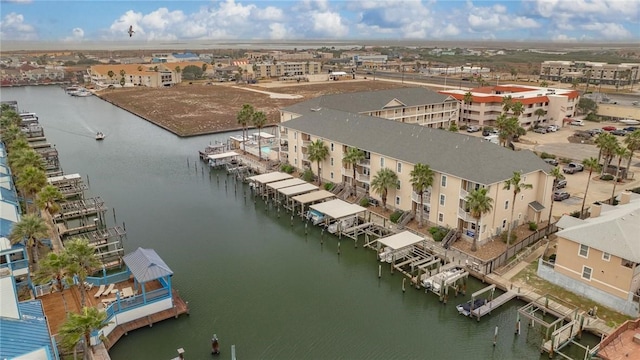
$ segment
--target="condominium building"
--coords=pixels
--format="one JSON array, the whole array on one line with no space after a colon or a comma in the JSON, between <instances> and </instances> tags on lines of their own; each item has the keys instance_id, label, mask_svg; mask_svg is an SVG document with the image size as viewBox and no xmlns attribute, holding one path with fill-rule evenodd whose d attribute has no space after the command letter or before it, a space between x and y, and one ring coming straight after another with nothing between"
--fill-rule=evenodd
<instances>
[{"instance_id":1,"label":"condominium building","mask_svg":"<svg viewBox=\"0 0 640 360\"><path fill-rule=\"evenodd\" d=\"M579 61L545 61L541 64L540 73L540 79L545 80L569 82L576 79L582 82L588 82L592 84L603 84L624 86L633 83L638 83L639 79L639 75L640 63L632 63L610 64L601 62Z\"/></svg>"},{"instance_id":2,"label":"condominium building","mask_svg":"<svg viewBox=\"0 0 640 360\"><path fill-rule=\"evenodd\" d=\"M551 197L553 180L548 173L552 168L529 150L514 151L495 145L480 138L427 126L421 126L415 121L411 124L386 119L376 113L387 113L385 107L404 109L411 94L418 101L418 94L423 93L422 107L433 102L426 99L440 98L441 107L450 106L450 97L435 93L428 95L426 89L399 89L374 92L324 96L281 109L280 133L283 152L281 158L300 170L309 169L317 173L317 166L309 160L308 151L311 142L321 140L329 148L329 154L320 164L322 181L340 183L356 187L360 194L367 193L380 200L380 195L371 190L371 182L382 168L391 169L398 177L397 187L388 190L387 201L389 207L405 211L421 211L430 225L444 226L461 230L464 239L471 240L478 229L480 245L508 228L514 192L505 189L505 181L511 178L515 171L521 171L524 183L532 184L532 189L522 191L515 199L514 223L519 224L531 221L538 222L547 218ZM488 194L493 200L493 210L482 216L479 222L471 216L465 200L469 192L482 187L488 188ZM429 165L434 172L434 184L422 194L424 207L420 208L420 196L414 190L410 181L410 174L417 163ZM355 179L351 165L342 161L350 147L364 151L364 158L355 165ZM356 105L364 101L369 96L369 109L358 111ZM350 111L350 103L357 109Z\"/></svg>"},{"instance_id":3,"label":"condominium building","mask_svg":"<svg viewBox=\"0 0 640 360\"><path fill-rule=\"evenodd\" d=\"M196 66L200 68L205 68L205 74L214 74L214 67L202 61L188 61L186 62L157 63L151 64L119 64L97 65L91 66L87 71L91 82L100 86L121 86L122 79L124 79L124 86L135 86L158 87L169 86L182 82L182 70L188 66Z\"/></svg>"},{"instance_id":4,"label":"condominium building","mask_svg":"<svg viewBox=\"0 0 640 360\"><path fill-rule=\"evenodd\" d=\"M321 72L321 63L319 62L305 61L307 62L279 62L271 63L273 62L257 63L253 65L253 70L257 78L268 78L286 76L311 75L318 74Z\"/></svg>"},{"instance_id":5,"label":"condominium building","mask_svg":"<svg viewBox=\"0 0 640 360\"><path fill-rule=\"evenodd\" d=\"M502 85L476 88L469 90L444 90L439 93L453 97L461 103L460 124L487 126L495 126L496 118L503 113L503 99L510 95L513 102L523 103L524 111L519 117L521 126L526 128L537 124L542 125L555 125L562 126L563 119L575 116L576 112L576 106L579 100L579 92L575 90L546 88L520 85ZM469 92L472 96L472 100L469 104L464 102L464 96ZM544 110L544 115L536 115L538 109Z\"/></svg>"}]
</instances>

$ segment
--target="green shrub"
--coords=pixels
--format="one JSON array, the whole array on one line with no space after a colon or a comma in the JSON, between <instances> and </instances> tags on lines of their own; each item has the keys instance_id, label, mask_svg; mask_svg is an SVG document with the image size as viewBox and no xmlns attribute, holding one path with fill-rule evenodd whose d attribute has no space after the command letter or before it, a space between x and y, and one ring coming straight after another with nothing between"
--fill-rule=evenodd
<instances>
[{"instance_id":1,"label":"green shrub","mask_svg":"<svg viewBox=\"0 0 640 360\"><path fill-rule=\"evenodd\" d=\"M544 152L542 152L540 156L543 159L551 158L552 159L556 159L556 155L551 154Z\"/></svg>"},{"instance_id":2,"label":"green shrub","mask_svg":"<svg viewBox=\"0 0 640 360\"><path fill-rule=\"evenodd\" d=\"M508 231L504 231L500 234L500 238L503 243L506 243L507 241L507 237ZM512 245L516 242L515 241L517 238L516 234L513 231L511 234L510 245Z\"/></svg>"},{"instance_id":3,"label":"green shrub","mask_svg":"<svg viewBox=\"0 0 640 360\"><path fill-rule=\"evenodd\" d=\"M331 182L329 182L324 184L324 189L327 191L331 191L335 186L335 184Z\"/></svg>"},{"instance_id":4,"label":"green shrub","mask_svg":"<svg viewBox=\"0 0 640 360\"><path fill-rule=\"evenodd\" d=\"M573 161L572 159L566 158L560 158L559 162L560 161L562 163L569 163Z\"/></svg>"},{"instance_id":5,"label":"green shrub","mask_svg":"<svg viewBox=\"0 0 640 360\"><path fill-rule=\"evenodd\" d=\"M465 130L467 129L467 125L466 124L462 124L464 125L461 125L459 129L464 131Z\"/></svg>"},{"instance_id":6,"label":"green shrub","mask_svg":"<svg viewBox=\"0 0 640 360\"><path fill-rule=\"evenodd\" d=\"M451 123L451 125L450 125L448 130L451 132L457 132L458 130L458 128L456 124L455 123Z\"/></svg>"},{"instance_id":7,"label":"green shrub","mask_svg":"<svg viewBox=\"0 0 640 360\"><path fill-rule=\"evenodd\" d=\"M403 212L404 211L398 210L395 211L395 212L390 215L390 221L393 223L397 223L401 216L402 216Z\"/></svg>"},{"instance_id":8,"label":"green shrub","mask_svg":"<svg viewBox=\"0 0 640 360\"><path fill-rule=\"evenodd\" d=\"M630 190L630 191L637 194L640 194L640 187L637 187Z\"/></svg>"},{"instance_id":9,"label":"green shrub","mask_svg":"<svg viewBox=\"0 0 640 360\"><path fill-rule=\"evenodd\" d=\"M366 196L365 198L361 199L359 205L363 207L369 207L370 203L369 204L369 200Z\"/></svg>"},{"instance_id":10,"label":"green shrub","mask_svg":"<svg viewBox=\"0 0 640 360\"><path fill-rule=\"evenodd\" d=\"M588 114L584 119L588 121L598 122L598 118L596 114L592 112Z\"/></svg>"},{"instance_id":11,"label":"green shrub","mask_svg":"<svg viewBox=\"0 0 640 360\"><path fill-rule=\"evenodd\" d=\"M488 131L493 131L494 129L493 127L489 126L484 126L482 130L485 131L485 130Z\"/></svg>"},{"instance_id":12,"label":"green shrub","mask_svg":"<svg viewBox=\"0 0 640 360\"><path fill-rule=\"evenodd\" d=\"M308 169L306 169L302 175L302 179L305 181L309 182L313 182L315 178L315 175L314 175L312 170Z\"/></svg>"},{"instance_id":13,"label":"green shrub","mask_svg":"<svg viewBox=\"0 0 640 360\"><path fill-rule=\"evenodd\" d=\"M613 180L614 178L614 176L610 174L604 174L600 176L600 180L609 181Z\"/></svg>"},{"instance_id":14,"label":"green shrub","mask_svg":"<svg viewBox=\"0 0 640 360\"><path fill-rule=\"evenodd\" d=\"M536 231L538 228L538 224L535 222L532 221L528 223L528 227L530 231Z\"/></svg>"},{"instance_id":15,"label":"green shrub","mask_svg":"<svg viewBox=\"0 0 640 360\"><path fill-rule=\"evenodd\" d=\"M294 168L292 165L288 164L282 164L280 168L281 171L286 173L289 174L293 173L294 172Z\"/></svg>"},{"instance_id":16,"label":"green shrub","mask_svg":"<svg viewBox=\"0 0 640 360\"><path fill-rule=\"evenodd\" d=\"M574 211L569 214L571 217L580 218L580 210L575 210L577 211Z\"/></svg>"},{"instance_id":17,"label":"green shrub","mask_svg":"<svg viewBox=\"0 0 640 360\"><path fill-rule=\"evenodd\" d=\"M442 241L444 237L445 237L449 230L449 229L446 228L441 226L433 226L435 227L430 227L428 231L431 234L434 241L438 242Z\"/></svg>"}]
</instances>

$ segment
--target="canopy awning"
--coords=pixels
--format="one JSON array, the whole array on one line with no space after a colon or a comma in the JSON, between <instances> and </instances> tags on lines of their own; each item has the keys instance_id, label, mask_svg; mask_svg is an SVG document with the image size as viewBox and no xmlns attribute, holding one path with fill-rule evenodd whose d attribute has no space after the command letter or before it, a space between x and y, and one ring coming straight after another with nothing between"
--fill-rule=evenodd
<instances>
[{"instance_id":1,"label":"canopy awning","mask_svg":"<svg viewBox=\"0 0 640 360\"><path fill-rule=\"evenodd\" d=\"M270 172L272 173L267 173L259 175L256 175L248 178L249 181L254 181L258 183L265 184L273 182L278 181L289 179L294 177L292 175L280 172Z\"/></svg>"},{"instance_id":2,"label":"canopy awning","mask_svg":"<svg viewBox=\"0 0 640 360\"><path fill-rule=\"evenodd\" d=\"M302 203L300 204L305 204L333 197L336 195L326 190L319 190L314 192L298 195L292 198L293 200Z\"/></svg>"},{"instance_id":3,"label":"canopy awning","mask_svg":"<svg viewBox=\"0 0 640 360\"><path fill-rule=\"evenodd\" d=\"M46 180L51 184L69 180L76 180L81 179L81 178L80 174L76 173L74 174L69 174L60 176L50 177Z\"/></svg>"},{"instance_id":4,"label":"canopy awning","mask_svg":"<svg viewBox=\"0 0 640 360\"><path fill-rule=\"evenodd\" d=\"M377 241L393 250L397 250L425 241L423 237L417 235L409 231L404 231L397 234L381 238Z\"/></svg>"},{"instance_id":5,"label":"canopy awning","mask_svg":"<svg viewBox=\"0 0 640 360\"><path fill-rule=\"evenodd\" d=\"M274 182L267 184L267 187L274 190L280 189L303 184L306 183L304 180L297 178L292 178L290 179Z\"/></svg>"},{"instance_id":6,"label":"canopy awning","mask_svg":"<svg viewBox=\"0 0 640 360\"><path fill-rule=\"evenodd\" d=\"M358 205L349 203L344 201L340 199L336 199L309 206L310 208L326 215L334 219L340 219L346 217L355 215L362 212L366 211L366 208L362 207Z\"/></svg>"},{"instance_id":7,"label":"canopy awning","mask_svg":"<svg viewBox=\"0 0 640 360\"><path fill-rule=\"evenodd\" d=\"M544 205L537 201L533 201L528 204L535 212L540 212L544 209L545 209Z\"/></svg>"},{"instance_id":8,"label":"canopy awning","mask_svg":"<svg viewBox=\"0 0 640 360\"><path fill-rule=\"evenodd\" d=\"M230 151L232 152L226 152L218 154L208 155L207 158L212 160L216 160L221 159L232 157L239 155L239 154L234 151Z\"/></svg>"},{"instance_id":9,"label":"canopy awning","mask_svg":"<svg viewBox=\"0 0 640 360\"><path fill-rule=\"evenodd\" d=\"M137 250L124 256L123 259L128 268L137 280L142 283L148 282L160 278L173 275L172 271L153 249L145 249L139 247Z\"/></svg>"},{"instance_id":10,"label":"canopy awning","mask_svg":"<svg viewBox=\"0 0 640 360\"><path fill-rule=\"evenodd\" d=\"M274 138L277 136L264 132L261 132L257 133L253 133L253 136L257 138L258 137L265 139L269 139Z\"/></svg>"},{"instance_id":11,"label":"canopy awning","mask_svg":"<svg viewBox=\"0 0 640 360\"><path fill-rule=\"evenodd\" d=\"M318 189L318 187L312 184L308 183L298 185L284 188L278 190L278 192L286 196L295 196L300 194L304 194Z\"/></svg>"}]
</instances>

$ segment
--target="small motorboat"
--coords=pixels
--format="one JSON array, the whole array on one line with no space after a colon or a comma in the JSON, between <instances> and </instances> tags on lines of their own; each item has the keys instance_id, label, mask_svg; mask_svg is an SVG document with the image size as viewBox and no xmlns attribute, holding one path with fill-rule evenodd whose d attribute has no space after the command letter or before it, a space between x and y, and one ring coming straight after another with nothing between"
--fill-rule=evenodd
<instances>
[{"instance_id":1,"label":"small motorboat","mask_svg":"<svg viewBox=\"0 0 640 360\"><path fill-rule=\"evenodd\" d=\"M457 305L456 308L460 314L465 315L463 316L468 316L471 314L471 310L473 309L477 309L486 304L486 299L482 299L478 298L480 299L475 299L473 302L470 300L462 304Z\"/></svg>"},{"instance_id":2,"label":"small motorboat","mask_svg":"<svg viewBox=\"0 0 640 360\"><path fill-rule=\"evenodd\" d=\"M105 136L102 132L97 132L95 138L95 139L99 141L104 140Z\"/></svg>"},{"instance_id":3,"label":"small motorboat","mask_svg":"<svg viewBox=\"0 0 640 360\"><path fill-rule=\"evenodd\" d=\"M211 340L212 351L212 355L219 355L220 353L219 341L216 334L214 334Z\"/></svg>"}]
</instances>

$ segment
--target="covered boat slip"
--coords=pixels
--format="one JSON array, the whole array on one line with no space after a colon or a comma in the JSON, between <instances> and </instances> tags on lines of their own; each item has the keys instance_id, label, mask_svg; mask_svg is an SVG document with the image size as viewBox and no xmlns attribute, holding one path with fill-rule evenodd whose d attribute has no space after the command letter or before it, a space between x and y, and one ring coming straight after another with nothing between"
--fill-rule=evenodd
<instances>
[{"instance_id":1,"label":"covered boat slip","mask_svg":"<svg viewBox=\"0 0 640 360\"><path fill-rule=\"evenodd\" d=\"M67 198L78 196L82 196L83 192L88 189L87 185L83 183L82 177L77 173L75 174L70 174L58 176L50 177L46 180L49 184L54 186Z\"/></svg>"},{"instance_id":2,"label":"covered boat slip","mask_svg":"<svg viewBox=\"0 0 640 360\"><path fill-rule=\"evenodd\" d=\"M339 237L343 234L357 241L358 232L363 232L367 226L359 226L360 219L364 220L367 209L358 205L349 203L339 199L335 199L309 206L312 212L320 216L320 225L327 226L327 230L333 234L337 233Z\"/></svg>"},{"instance_id":3,"label":"covered boat slip","mask_svg":"<svg viewBox=\"0 0 640 360\"><path fill-rule=\"evenodd\" d=\"M301 179L297 178L292 178L290 179L274 182L267 184L266 192L262 195L268 197L272 194L276 195L275 196L277 202L279 195L278 190L299 185L306 184L307 182Z\"/></svg>"},{"instance_id":4,"label":"covered boat slip","mask_svg":"<svg viewBox=\"0 0 640 360\"><path fill-rule=\"evenodd\" d=\"M312 204L329 199L334 198L335 194L325 190L319 190L295 196L291 198L291 202L292 214L295 215L297 204L300 204L300 216L303 217L305 216L305 205Z\"/></svg>"},{"instance_id":5,"label":"covered boat slip","mask_svg":"<svg viewBox=\"0 0 640 360\"><path fill-rule=\"evenodd\" d=\"M271 172L269 173L262 174L249 177L247 180L253 184L258 193L263 194L266 190L266 184L270 183L290 179L294 177L289 174L281 172Z\"/></svg>"},{"instance_id":6,"label":"covered boat slip","mask_svg":"<svg viewBox=\"0 0 640 360\"><path fill-rule=\"evenodd\" d=\"M217 167L222 166L226 164L230 161L235 159L239 154L238 153L234 151L229 151L231 152L226 152L214 154L207 155L207 158L211 167Z\"/></svg>"},{"instance_id":7,"label":"covered boat slip","mask_svg":"<svg viewBox=\"0 0 640 360\"><path fill-rule=\"evenodd\" d=\"M289 201L291 197L307 193L318 190L318 187L312 184L304 182L304 184L278 189L278 198L280 195L284 196L284 207L290 210L292 209L292 201Z\"/></svg>"}]
</instances>

